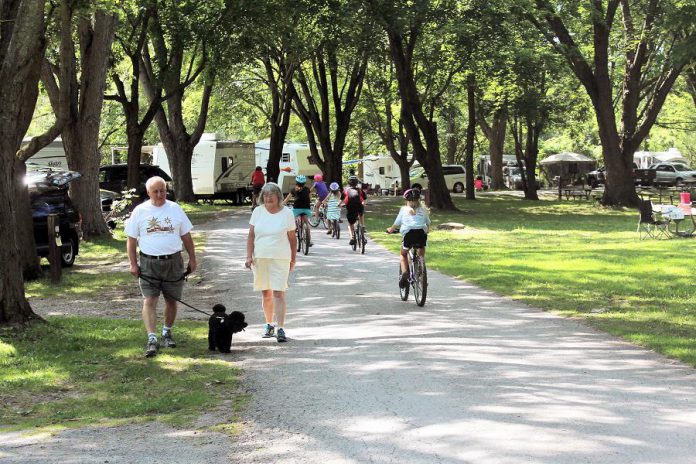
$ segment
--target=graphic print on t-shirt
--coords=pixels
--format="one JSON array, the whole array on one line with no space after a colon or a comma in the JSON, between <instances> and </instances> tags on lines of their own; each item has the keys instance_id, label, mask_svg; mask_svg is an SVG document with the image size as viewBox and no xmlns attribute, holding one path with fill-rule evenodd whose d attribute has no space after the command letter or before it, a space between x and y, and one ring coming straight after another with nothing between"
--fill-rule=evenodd
<instances>
[{"instance_id":1,"label":"graphic print on t-shirt","mask_svg":"<svg viewBox=\"0 0 696 464\"><path fill-rule=\"evenodd\" d=\"M146 232L149 234L158 233L173 233L174 229L171 218L165 216L164 221L165 225L164 227L159 223L159 218L153 216L148 220Z\"/></svg>"}]
</instances>

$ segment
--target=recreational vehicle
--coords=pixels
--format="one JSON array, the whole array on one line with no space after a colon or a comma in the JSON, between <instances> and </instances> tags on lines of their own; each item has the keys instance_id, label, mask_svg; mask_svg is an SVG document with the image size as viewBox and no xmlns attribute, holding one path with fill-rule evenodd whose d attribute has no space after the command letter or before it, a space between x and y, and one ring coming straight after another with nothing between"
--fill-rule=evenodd
<instances>
[{"instance_id":1,"label":"recreational vehicle","mask_svg":"<svg viewBox=\"0 0 696 464\"><path fill-rule=\"evenodd\" d=\"M42 168L47 167L56 170L68 170L68 165L61 137L57 138L27 160L29 167L33 166ZM29 143L32 138L24 138L23 144Z\"/></svg>"},{"instance_id":2,"label":"recreational vehicle","mask_svg":"<svg viewBox=\"0 0 696 464\"><path fill-rule=\"evenodd\" d=\"M287 194L295 184L295 177L298 175L304 175L310 178L319 172L319 167L311 162L309 145L305 143L286 143L283 147L283 151L279 165L280 169L279 177L277 182L280 187L283 194ZM268 139L256 143L255 147L256 157L256 165L261 166L264 170L264 175L266 170L269 157L270 143Z\"/></svg>"},{"instance_id":3,"label":"recreational vehicle","mask_svg":"<svg viewBox=\"0 0 696 464\"><path fill-rule=\"evenodd\" d=\"M194 195L198 199L207 200L224 199L240 205L250 193L251 175L256 165L254 155L254 144L235 141L222 141L216 140L216 134L204 134L199 142L194 148L191 166L191 171ZM153 164L160 166L165 172L171 175L169 163L163 144L159 142L153 150Z\"/></svg>"},{"instance_id":4,"label":"recreational vehicle","mask_svg":"<svg viewBox=\"0 0 696 464\"><path fill-rule=\"evenodd\" d=\"M402 181L398 164L391 155L371 155L363 158L363 181L369 184L373 187L378 186L385 189L389 189L393 185L395 180Z\"/></svg>"}]
</instances>

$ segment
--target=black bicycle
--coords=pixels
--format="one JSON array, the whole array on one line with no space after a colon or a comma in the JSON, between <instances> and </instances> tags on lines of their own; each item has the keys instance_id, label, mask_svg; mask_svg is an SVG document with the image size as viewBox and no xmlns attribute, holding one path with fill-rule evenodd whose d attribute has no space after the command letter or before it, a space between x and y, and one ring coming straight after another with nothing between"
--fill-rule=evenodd
<instances>
[{"instance_id":1,"label":"black bicycle","mask_svg":"<svg viewBox=\"0 0 696 464\"><path fill-rule=\"evenodd\" d=\"M427 270L424 256L419 255L417 247L411 247L408 251L408 263L409 275L407 283L404 287L399 286L400 292L400 296L403 301L407 301L411 287L412 288L416 304L421 307L425 305L427 294ZM401 267L399 264L399 282L401 282L402 274ZM387 230L387 234L392 233Z\"/></svg>"},{"instance_id":2,"label":"black bicycle","mask_svg":"<svg viewBox=\"0 0 696 464\"><path fill-rule=\"evenodd\" d=\"M367 242L365 235L365 231L364 227L358 222L356 222L355 226L355 239L352 245L353 252L360 248L361 254L365 254L365 246Z\"/></svg>"},{"instance_id":3,"label":"black bicycle","mask_svg":"<svg viewBox=\"0 0 696 464\"><path fill-rule=\"evenodd\" d=\"M297 246L297 251L300 252L301 250L304 255L307 255L309 251L309 225L307 221L303 221L301 216L297 216L295 219L296 224Z\"/></svg>"}]
</instances>

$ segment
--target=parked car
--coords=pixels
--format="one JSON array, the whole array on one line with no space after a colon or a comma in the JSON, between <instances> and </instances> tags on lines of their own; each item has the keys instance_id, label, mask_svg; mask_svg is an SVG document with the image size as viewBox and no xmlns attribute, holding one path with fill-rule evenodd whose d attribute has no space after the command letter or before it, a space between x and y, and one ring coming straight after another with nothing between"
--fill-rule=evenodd
<instances>
[{"instance_id":1,"label":"parked car","mask_svg":"<svg viewBox=\"0 0 696 464\"><path fill-rule=\"evenodd\" d=\"M586 182L591 188L595 188L606 183L606 174L605 176L606 169L604 166L599 168L586 174ZM635 170L639 168L636 163L633 163L633 174L635 178Z\"/></svg>"},{"instance_id":2,"label":"parked car","mask_svg":"<svg viewBox=\"0 0 696 464\"><path fill-rule=\"evenodd\" d=\"M586 182L590 187L595 188L600 185L604 185L606 180L605 177L605 173L606 169L603 167L599 168L586 174Z\"/></svg>"},{"instance_id":3,"label":"parked car","mask_svg":"<svg viewBox=\"0 0 696 464\"><path fill-rule=\"evenodd\" d=\"M655 175L654 180L655 184L670 185L678 186L687 183L696 183L696 170L694 170L682 163L658 163L649 167L649 170L655 171Z\"/></svg>"},{"instance_id":4,"label":"parked car","mask_svg":"<svg viewBox=\"0 0 696 464\"><path fill-rule=\"evenodd\" d=\"M81 176L78 172L70 171L54 171L49 169L31 172L27 175L27 181L30 197L34 236L38 256L47 257L49 253L48 228L48 214L59 214L59 228L61 243L61 262L64 267L72 266L79 251L79 242L82 235L80 226L81 222L81 217L68 195L68 184Z\"/></svg>"},{"instance_id":5,"label":"parked car","mask_svg":"<svg viewBox=\"0 0 696 464\"><path fill-rule=\"evenodd\" d=\"M466 180L464 167L460 165L443 165L442 168L447 188L455 193L463 193ZM415 188L426 189L428 188L429 182L427 176L423 167L417 166L409 172L411 186Z\"/></svg>"},{"instance_id":6,"label":"parked car","mask_svg":"<svg viewBox=\"0 0 696 464\"><path fill-rule=\"evenodd\" d=\"M127 164L115 164L113 165L107 165L100 167L99 174L99 188L120 194L120 192L126 190L127 184ZM167 182L167 199L175 201L175 194L171 177L163 170L158 166L144 164L140 164L139 169L139 185L136 189L135 195L145 200L147 197L145 185L147 180L151 177L156 176L162 177Z\"/></svg>"}]
</instances>

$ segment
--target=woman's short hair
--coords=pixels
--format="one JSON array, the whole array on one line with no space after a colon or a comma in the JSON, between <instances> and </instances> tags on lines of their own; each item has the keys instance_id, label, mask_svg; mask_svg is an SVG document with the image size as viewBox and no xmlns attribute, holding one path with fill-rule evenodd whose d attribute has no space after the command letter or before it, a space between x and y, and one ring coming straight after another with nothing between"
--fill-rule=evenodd
<instances>
[{"instance_id":1,"label":"woman's short hair","mask_svg":"<svg viewBox=\"0 0 696 464\"><path fill-rule=\"evenodd\" d=\"M262 187L260 195L260 201L262 205L264 202L264 195L269 194L274 194L278 199L279 204L282 204L283 198L281 190L279 186L275 183L271 182L268 182Z\"/></svg>"}]
</instances>

